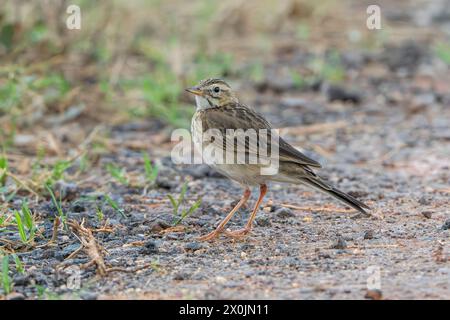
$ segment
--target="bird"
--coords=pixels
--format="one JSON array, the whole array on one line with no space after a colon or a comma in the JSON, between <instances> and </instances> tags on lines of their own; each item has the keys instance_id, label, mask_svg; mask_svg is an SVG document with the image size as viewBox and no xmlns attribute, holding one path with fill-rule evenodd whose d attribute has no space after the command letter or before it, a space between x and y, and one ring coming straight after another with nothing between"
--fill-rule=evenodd
<instances>
[{"instance_id":1,"label":"bird","mask_svg":"<svg viewBox=\"0 0 450 320\"><path fill-rule=\"evenodd\" d=\"M305 185L330 195L345 204L366 215L371 215L365 210L371 210L368 206L350 195L339 190L318 176L314 170L322 167L320 163L308 157L292 146L274 132L276 132L266 119L252 108L241 103L232 89L224 80L217 78L209 78L199 82L196 86L184 89L195 96L196 109L191 122L191 133L195 148L201 152L204 161L223 175L237 182L242 186L244 191L240 200L212 232L198 238L201 241L210 241L219 237L222 233L233 238L241 239L249 234L262 201L268 190L268 183L272 181ZM251 188L255 186L259 186L259 196L247 222L244 228L233 231L225 230L225 226L233 216L247 201L251 195ZM249 143L249 139L239 139L238 131L242 135L245 130L265 131L270 133L263 138L257 135L257 143ZM275 174L263 174L261 169L267 166L267 161L276 160L279 168ZM236 161L237 156L244 156L247 160L251 156L260 157L261 163L252 163L248 161ZM220 161L220 156L215 157L212 151L205 155L205 147L217 152L224 159L227 155L231 155L233 161ZM259 151L259 147L265 145L268 150L276 150L275 157ZM222 140L210 134L204 134L211 131L223 135ZM225 142L231 135L232 145L231 149Z\"/></svg>"}]
</instances>

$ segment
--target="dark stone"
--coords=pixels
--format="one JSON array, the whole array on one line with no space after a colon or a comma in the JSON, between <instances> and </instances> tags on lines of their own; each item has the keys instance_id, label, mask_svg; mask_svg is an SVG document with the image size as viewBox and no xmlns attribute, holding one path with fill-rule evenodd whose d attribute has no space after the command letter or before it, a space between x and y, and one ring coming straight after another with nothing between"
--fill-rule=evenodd
<instances>
[{"instance_id":1,"label":"dark stone","mask_svg":"<svg viewBox=\"0 0 450 320\"><path fill-rule=\"evenodd\" d=\"M240 249L243 251L245 251L250 250L255 248L255 245L246 243L245 243L241 245Z\"/></svg>"},{"instance_id":2,"label":"dark stone","mask_svg":"<svg viewBox=\"0 0 450 320\"><path fill-rule=\"evenodd\" d=\"M14 285L17 286L25 286L29 284L31 279L30 280L30 276L28 274L24 274L24 275L19 274L19 275L14 276L13 281Z\"/></svg>"},{"instance_id":3,"label":"dark stone","mask_svg":"<svg viewBox=\"0 0 450 320\"><path fill-rule=\"evenodd\" d=\"M6 300L24 300L25 298L26 297L22 294L17 292L13 292L11 293L6 296Z\"/></svg>"},{"instance_id":4,"label":"dark stone","mask_svg":"<svg viewBox=\"0 0 450 320\"><path fill-rule=\"evenodd\" d=\"M415 71L427 54L423 46L419 44L412 41L408 41L399 46L394 45L386 47L382 55L382 59L389 67L393 71L402 70Z\"/></svg>"},{"instance_id":5,"label":"dark stone","mask_svg":"<svg viewBox=\"0 0 450 320\"><path fill-rule=\"evenodd\" d=\"M196 251L201 249L204 248L204 244L197 242L190 242L184 246L184 249L187 251Z\"/></svg>"},{"instance_id":6,"label":"dark stone","mask_svg":"<svg viewBox=\"0 0 450 320\"><path fill-rule=\"evenodd\" d=\"M334 249L345 249L347 246L346 242L343 236L338 236L336 240L332 245L331 248Z\"/></svg>"},{"instance_id":7,"label":"dark stone","mask_svg":"<svg viewBox=\"0 0 450 320\"><path fill-rule=\"evenodd\" d=\"M361 102L362 98L360 94L354 91L349 90L343 87L335 85L329 85L326 91L326 96L327 94L328 101L332 102L333 101L338 101L351 102L356 104Z\"/></svg>"},{"instance_id":8,"label":"dark stone","mask_svg":"<svg viewBox=\"0 0 450 320\"><path fill-rule=\"evenodd\" d=\"M318 255L319 258L324 259L330 259L332 258L330 254L322 252L321 251Z\"/></svg>"},{"instance_id":9,"label":"dark stone","mask_svg":"<svg viewBox=\"0 0 450 320\"><path fill-rule=\"evenodd\" d=\"M265 227L267 227L271 225L271 223L268 217L266 216L260 216L255 219L258 226Z\"/></svg>"},{"instance_id":10,"label":"dark stone","mask_svg":"<svg viewBox=\"0 0 450 320\"><path fill-rule=\"evenodd\" d=\"M374 235L374 234L373 230L369 230L365 231L364 235L364 239L368 240L369 239L373 239Z\"/></svg>"},{"instance_id":11,"label":"dark stone","mask_svg":"<svg viewBox=\"0 0 450 320\"><path fill-rule=\"evenodd\" d=\"M283 207L276 205L271 205L270 208L270 212L274 212L279 209Z\"/></svg>"},{"instance_id":12,"label":"dark stone","mask_svg":"<svg viewBox=\"0 0 450 320\"><path fill-rule=\"evenodd\" d=\"M157 187L169 190L174 189L177 185L178 183L172 179L165 177L160 174L159 174L157 178L156 179L156 185Z\"/></svg>"},{"instance_id":13,"label":"dark stone","mask_svg":"<svg viewBox=\"0 0 450 320\"><path fill-rule=\"evenodd\" d=\"M41 259L46 259L53 258L55 255L55 251L52 249L48 249L43 252L42 251Z\"/></svg>"},{"instance_id":14,"label":"dark stone","mask_svg":"<svg viewBox=\"0 0 450 320\"><path fill-rule=\"evenodd\" d=\"M139 233L144 234L150 231L150 227L145 225L140 225L134 228L133 229L133 233Z\"/></svg>"},{"instance_id":15,"label":"dark stone","mask_svg":"<svg viewBox=\"0 0 450 320\"><path fill-rule=\"evenodd\" d=\"M189 279L189 274L185 272L179 272L174 275L173 280L181 281L184 280Z\"/></svg>"},{"instance_id":16,"label":"dark stone","mask_svg":"<svg viewBox=\"0 0 450 320\"><path fill-rule=\"evenodd\" d=\"M159 219L150 224L150 231L155 232L159 232L170 227L170 225L164 221Z\"/></svg>"},{"instance_id":17,"label":"dark stone","mask_svg":"<svg viewBox=\"0 0 450 320\"><path fill-rule=\"evenodd\" d=\"M184 239L184 234L178 233L170 233L166 235L165 238L169 240L180 240Z\"/></svg>"},{"instance_id":18,"label":"dark stone","mask_svg":"<svg viewBox=\"0 0 450 320\"><path fill-rule=\"evenodd\" d=\"M77 185L73 183L68 183L64 181L60 180L61 181L57 181L53 187L54 192L57 199L68 200L72 200L76 198L79 190Z\"/></svg>"},{"instance_id":19,"label":"dark stone","mask_svg":"<svg viewBox=\"0 0 450 320\"><path fill-rule=\"evenodd\" d=\"M275 215L276 215L281 218L287 218L295 216L291 209L283 207L281 207L275 211Z\"/></svg>"},{"instance_id":20,"label":"dark stone","mask_svg":"<svg viewBox=\"0 0 450 320\"><path fill-rule=\"evenodd\" d=\"M154 254L158 253L158 245L156 241L152 240L148 240L145 244L141 249L140 252L143 254Z\"/></svg>"},{"instance_id":21,"label":"dark stone","mask_svg":"<svg viewBox=\"0 0 450 320\"><path fill-rule=\"evenodd\" d=\"M430 219L432 216L432 212L430 211L425 211L421 212L424 217L428 219Z\"/></svg>"},{"instance_id":22,"label":"dark stone","mask_svg":"<svg viewBox=\"0 0 450 320\"><path fill-rule=\"evenodd\" d=\"M445 222L441 228L442 230L446 230L450 229L450 219L446 220Z\"/></svg>"},{"instance_id":23,"label":"dark stone","mask_svg":"<svg viewBox=\"0 0 450 320\"><path fill-rule=\"evenodd\" d=\"M380 290L376 289L371 289L373 290L367 290L365 297L367 299L378 300L382 299L382 292Z\"/></svg>"},{"instance_id":24,"label":"dark stone","mask_svg":"<svg viewBox=\"0 0 450 320\"><path fill-rule=\"evenodd\" d=\"M98 296L98 294L94 292L84 292L80 294L81 299L86 300L97 300Z\"/></svg>"},{"instance_id":25,"label":"dark stone","mask_svg":"<svg viewBox=\"0 0 450 320\"><path fill-rule=\"evenodd\" d=\"M424 205L429 205L430 203L430 199L428 197L424 196L423 196L418 200L419 204Z\"/></svg>"},{"instance_id":26,"label":"dark stone","mask_svg":"<svg viewBox=\"0 0 450 320\"><path fill-rule=\"evenodd\" d=\"M86 209L85 205L83 203L77 202L74 205L73 203L72 210L76 213L80 213L85 211Z\"/></svg>"}]
</instances>

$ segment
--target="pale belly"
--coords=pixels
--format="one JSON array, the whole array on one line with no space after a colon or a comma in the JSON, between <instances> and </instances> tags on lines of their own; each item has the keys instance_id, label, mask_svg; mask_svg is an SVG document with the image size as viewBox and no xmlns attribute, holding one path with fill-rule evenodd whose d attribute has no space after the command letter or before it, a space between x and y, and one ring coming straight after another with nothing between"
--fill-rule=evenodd
<instances>
[{"instance_id":1,"label":"pale belly","mask_svg":"<svg viewBox=\"0 0 450 320\"><path fill-rule=\"evenodd\" d=\"M194 144L197 151L202 154L203 161L215 169L220 173L229 178L236 181L241 184L246 185L250 185L263 184L270 180L268 176L262 175L260 173L260 166L251 164L225 164L222 162L218 162L215 158L210 156L211 152L203 152L202 149L205 151L207 147L211 148L214 146L207 141L202 141L202 134L201 121L195 114L191 123L191 131Z\"/></svg>"}]
</instances>

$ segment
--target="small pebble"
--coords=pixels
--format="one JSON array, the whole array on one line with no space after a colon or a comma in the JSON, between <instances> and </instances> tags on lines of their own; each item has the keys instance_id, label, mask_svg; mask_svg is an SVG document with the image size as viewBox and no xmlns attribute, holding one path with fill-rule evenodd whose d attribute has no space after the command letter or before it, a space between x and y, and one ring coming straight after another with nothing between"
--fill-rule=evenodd
<instances>
[{"instance_id":1,"label":"small pebble","mask_svg":"<svg viewBox=\"0 0 450 320\"><path fill-rule=\"evenodd\" d=\"M60 180L55 183L55 184L53 188L57 199L70 200L72 200L76 198L78 194L78 186L74 183L68 183L64 181ZM84 211L84 207L82 210L80 207L81 211Z\"/></svg>"},{"instance_id":2,"label":"small pebble","mask_svg":"<svg viewBox=\"0 0 450 320\"><path fill-rule=\"evenodd\" d=\"M336 240L331 247L333 249L345 249L347 246L345 239L341 236L338 236L337 240Z\"/></svg>"},{"instance_id":3,"label":"small pebble","mask_svg":"<svg viewBox=\"0 0 450 320\"><path fill-rule=\"evenodd\" d=\"M190 242L184 246L184 249L187 251L196 251L201 249L204 248L204 244L197 242Z\"/></svg>"},{"instance_id":4,"label":"small pebble","mask_svg":"<svg viewBox=\"0 0 450 320\"><path fill-rule=\"evenodd\" d=\"M373 230L368 230L366 231L365 231L364 235L364 239L368 240L369 239L373 239L374 235Z\"/></svg>"},{"instance_id":5,"label":"small pebble","mask_svg":"<svg viewBox=\"0 0 450 320\"><path fill-rule=\"evenodd\" d=\"M428 197L424 196L423 196L418 200L419 204L424 205L429 205L430 203L430 201Z\"/></svg>"},{"instance_id":6,"label":"small pebble","mask_svg":"<svg viewBox=\"0 0 450 320\"><path fill-rule=\"evenodd\" d=\"M322 252L321 251L318 255L319 258L324 259L330 259L332 258L330 254Z\"/></svg>"},{"instance_id":7,"label":"small pebble","mask_svg":"<svg viewBox=\"0 0 450 320\"><path fill-rule=\"evenodd\" d=\"M185 280L189 278L189 275L187 273L183 272L179 272L177 273L173 276L173 280L175 280L180 281Z\"/></svg>"},{"instance_id":8,"label":"small pebble","mask_svg":"<svg viewBox=\"0 0 450 320\"><path fill-rule=\"evenodd\" d=\"M6 300L24 300L25 298L26 297L22 294L17 292L13 292L11 293L6 296Z\"/></svg>"},{"instance_id":9,"label":"small pebble","mask_svg":"<svg viewBox=\"0 0 450 320\"><path fill-rule=\"evenodd\" d=\"M154 254L158 253L158 244L153 240L148 240L145 245L141 248L141 253L146 254Z\"/></svg>"},{"instance_id":10,"label":"small pebble","mask_svg":"<svg viewBox=\"0 0 450 320\"><path fill-rule=\"evenodd\" d=\"M184 235L179 233L170 233L166 235L166 239L171 240L182 240L184 237Z\"/></svg>"},{"instance_id":11,"label":"small pebble","mask_svg":"<svg viewBox=\"0 0 450 320\"><path fill-rule=\"evenodd\" d=\"M281 218L287 218L295 216L291 209L283 207L281 207L275 211L275 215Z\"/></svg>"},{"instance_id":12,"label":"small pebble","mask_svg":"<svg viewBox=\"0 0 450 320\"><path fill-rule=\"evenodd\" d=\"M361 102L362 98L360 94L358 92L349 90L349 89L340 86L334 85L332 85L327 88L326 93L329 102L336 101L349 101L353 103L357 103Z\"/></svg>"},{"instance_id":13,"label":"small pebble","mask_svg":"<svg viewBox=\"0 0 450 320\"><path fill-rule=\"evenodd\" d=\"M380 290L376 289L371 289L373 290L367 290L365 297L367 299L377 300L381 300L382 298L382 292Z\"/></svg>"},{"instance_id":14,"label":"small pebble","mask_svg":"<svg viewBox=\"0 0 450 320\"><path fill-rule=\"evenodd\" d=\"M443 224L441 228L442 230L446 230L450 229L450 219L449 219L447 220L446 220L444 224Z\"/></svg>"},{"instance_id":15,"label":"small pebble","mask_svg":"<svg viewBox=\"0 0 450 320\"><path fill-rule=\"evenodd\" d=\"M164 221L159 219L157 220L151 224L149 230L153 232L159 232L170 227L170 225Z\"/></svg>"},{"instance_id":16,"label":"small pebble","mask_svg":"<svg viewBox=\"0 0 450 320\"><path fill-rule=\"evenodd\" d=\"M277 205L271 204L270 205L268 208L269 208L269 212L274 212L281 208L283 208Z\"/></svg>"},{"instance_id":17,"label":"small pebble","mask_svg":"<svg viewBox=\"0 0 450 320\"><path fill-rule=\"evenodd\" d=\"M85 208L84 204L80 203L76 203L72 206L72 210L77 213L80 213L85 211L86 210L86 206Z\"/></svg>"},{"instance_id":18,"label":"small pebble","mask_svg":"<svg viewBox=\"0 0 450 320\"><path fill-rule=\"evenodd\" d=\"M29 274L22 274L24 275L19 274L19 275L14 276L13 281L15 286L25 286L29 284L31 280L31 278Z\"/></svg>"},{"instance_id":19,"label":"small pebble","mask_svg":"<svg viewBox=\"0 0 450 320\"><path fill-rule=\"evenodd\" d=\"M267 227L271 225L271 223L268 217L266 216L259 216L261 217L257 217L256 220L257 225L263 227Z\"/></svg>"},{"instance_id":20,"label":"small pebble","mask_svg":"<svg viewBox=\"0 0 450 320\"><path fill-rule=\"evenodd\" d=\"M422 214L425 218L430 219L432 216L432 212L430 211L423 211Z\"/></svg>"},{"instance_id":21,"label":"small pebble","mask_svg":"<svg viewBox=\"0 0 450 320\"><path fill-rule=\"evenodd\" d=\"M98 294L94 292L83 292L85 293L81 293L80 297L82 298L80 299L87 300L97 300L98 296Z\"/></svg>"}]
</instances>

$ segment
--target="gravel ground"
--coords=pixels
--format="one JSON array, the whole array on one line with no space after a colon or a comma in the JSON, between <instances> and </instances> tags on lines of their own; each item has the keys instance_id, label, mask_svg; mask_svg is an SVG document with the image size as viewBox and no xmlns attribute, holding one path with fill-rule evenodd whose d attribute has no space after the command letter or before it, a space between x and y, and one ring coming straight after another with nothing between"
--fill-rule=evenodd
<instances>
[{"instance_id":1,"label":"gravel ground","mask_svg":"<svg viewBox=\"0 0 450 320\"><path fill-rule=\"evenodd\" d=\"M15 273L12 280L14 291L7 298L71 298L94 299L353 299L379 298L388 299L450 299L450 252L448 242L450 230L450 75L447 67L431 55L427 45L405 40L378 53L350 50L343 53L343 60L351 76L348 82L336 84L316 83L299 89L284 72L287 67L299 65L313 54L293 49L286 56L280 55L266 66L267 77L259 83L235 82L235 86L240 96L282 130L282 135L291 143L325 165L320 174L341 189L355 196L373 208L371 217L360 217L331 198L300 186L273 184L258 215L253 233L241 242L224 237L215 242L202 243L195 238L212 230L238 200L242 192L238 186L203 165L176 166L170 160L170 132L150 120L111 128L111 138L117 151L102 156L99 163L113 161L135 175L142 174L141 154L133 146L134 142L148 142L160 170L155 187L146 189L129 187L99 179L105 173L93 170L91 180L76 184L60 183L64 207L70 221L83 221L97 243L106 266L86 264L93 258L84 251L76 252L83 237L79 230L70 232L60 230L53 243L47 244L53 233L54 208L49 200L29 204L41 220L42 233L33 249L21 247L17 232L2 233L4 244L17 252L26 268L25 275ZM189 204L202 197L201 207L175 227L167 194L179 195L183 181L188 181L187 197ZM96 215L96 201L103 201L108 192L124 211L125 218L107 205L104 209L104 220ZM229 225L230 230L243 227L251 206L240 210ZM75 271L80 269L80 288L76 284ZM370 283L379 284L379 290L367 290Z\"/></svg>"},{"instance_id":2,"label":"gravel ground","mask_svg":"<svg viewBox=\"0 0 450 320\"><path fill-rule=\"evenodd\" d=\"M384 78L360 80L357 92L364 101L357 103L337 101L328 103L329 93L288 89L274 94L269 84L252 103L275 123L282 123L296 115L297 124L290 120L284 135L292 144L304 147L306 152L326 165L320 173L338 186L372 206L372 217L366 218L357 216L328 197L295 185L272 184L264 207L260 210L253 233L246 240L236 241L224 237L213 243L196 242L196 237L213 229L240 196L241 189L203 165L174 166L168 156L158 159L160 172L156 187L147 191L112 184L107 186L126 213L125 219L112 210L105 209L106 224L96 219L94 203L79 196L96 196L96 188L62 184L64 197L78 200L64 202L69 219L79 221L86 219L86 225L93 229L104 227L105 232L94 232L95 238L104 248L104 257L107 267L121 267L100 278L94 265L81 270L81 290L67 289L73 266L81 266L91 260L84 252L67 259L80 245L73 233L61 233L54 244L18 254L28 268L26 274L13 276L15 295L31 298L38 296L39 286L48 288L45 294L69 298L204 298L225 299L232 298L255 299L364 299L367 293L367 284L379 270L382 297L388 299L413 298L450 298L449 283L450 276L448 243L450 219L449 202L450 96L421 88L420 73L407 79L389 70ZM202 207L175 228L170 227L173 221L171 208L165 196L167 192L177 195L183 180L188 181L188 200L203 198ZM113 129L113 138L128 140L147 139L149 123L141 123ZM140 154L124 147L113 157L131 171L139 160ZM230 223L230 229L237 228L245 223L250 208L244 208ZM54 215L51 202L41 202L35 209L42 217ZM46 220L44 234L50 237L53 229L52 221ZM11 233L7 238L13 242L19 235ZM162 154L166 153L169 143L161 145ZM367 64L360 67L362 75Z\"/></svg>"}]
</instances>

